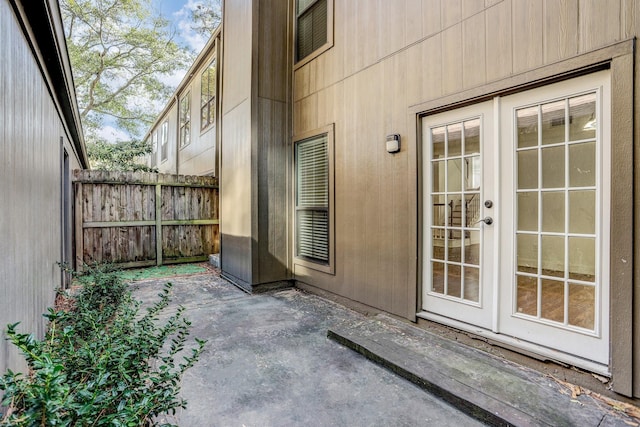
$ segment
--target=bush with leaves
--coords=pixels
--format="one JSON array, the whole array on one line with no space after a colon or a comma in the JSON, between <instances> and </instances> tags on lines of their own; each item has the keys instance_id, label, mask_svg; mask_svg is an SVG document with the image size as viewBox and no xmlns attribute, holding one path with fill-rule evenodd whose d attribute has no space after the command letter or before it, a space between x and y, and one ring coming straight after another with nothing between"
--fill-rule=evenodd
<instances>
[{"instance_id":1,"label":"bush with leaves","mask_svg":"<svg viewBox=\"0 0 640 427\"><path fill-rule=\"evenodd\" d=\"M105 141L97 141L87 144L87 153L91 162L92 168L96 170L157 172L157 168L148 166L143 163L146 155L152 154L153 147L148 141L144 141L132 139L128 141L120 141L116 143L112 143Z\"/></svg>"},{"instance_id":2,"label":"bush with leaves","mask_svg":"<svg viewBox=\"0 0 640 427\"><path fill-rule=\"evenodd\" d=\"M32 335L17 333L16 324L8 326L7 338L23 352L29 367L28 375L8 371L0 380L0 388L4 393L2 404L7 408L4 415L0 415L0 426L74 426L78 425L143 426L157 425L159 416L186 407L186 401L179 396L181 378L185 371L194 365L203 350L205 342L196 338L194 344L185 349L190 327L182 307L166 319L161 320L162 314L169 304L171 283L167 284L159 295L160 299L144 312L140 311L140 303L133 298L127 286L117 273L96 269L91 272L92 281L85 281L75 300L74 308L67 312L50 309L45 317L51 322L45 340L37 340Z\"/></svg>"}]
</instances>

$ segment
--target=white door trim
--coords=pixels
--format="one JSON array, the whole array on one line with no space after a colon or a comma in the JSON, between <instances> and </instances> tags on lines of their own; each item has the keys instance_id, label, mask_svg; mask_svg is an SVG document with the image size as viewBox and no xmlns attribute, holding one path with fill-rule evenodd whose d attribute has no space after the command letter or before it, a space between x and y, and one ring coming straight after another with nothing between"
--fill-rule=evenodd
<instances>
[{"instance_id":1,"label":"white door trim","mask_svg":"<svg viewBox=\"0 0 640 427\"><path fill-rule=\"evenodd\" d=\"M480 217L493 216L496 210L495 208L488 209L481 205L488 199L495 200L493 189L498 187L494 181L495 176L487 171L496 169L496 157L484 150L493 145L492 141L494 133L493 100L451 111L428 116L422 118L423 148L422 152L423 178L422 196L424 205L423 214L423 226L424 226L422 251L425 262L422 271L422 304L424 308L442 315L455 312L459 318L467 322L480 325L491 330L494 321L492 308L495 300L493 293L496 281L493 271L494 261L486 253L480 252L480 296L478 302L466 301L429 291L432 271L429 255L432 251L433 237L430 227L432 223L432 159L430 129L437 128L452 123L456 124L480 118L480 156L482 177L480 187ZM481 224L474 231L480 234L480 247L495 247L494 227Z\"/></svg>"},{"instance_id":2,"label":"white door trim","mask_svg":"<svg viewBox=\"0 0 640 427\"><path fill-rule=\"evenodd\" d=\"M493 271L492 283L484 283L484 291L490 293L490 300L483 299L482 306L491 310L489 323L474 323L456 312L452 302L447 301L435 309L427 303L431 264L428 258L431 243L430 230L431 190L429 179L423 179L423 232L422 285L423 304L418 317L434 321L485 337L494 341L557 361L574 365L605 375L610 375L609 313L609 268L611 168L611 104L610 71L606 70L503 97L495 97L485 119L491 115L492 139L482 144L482 158L492 156L496 159L490 180L496 184L492 190L482 179L482 200L492 198L496 207L490 214L494 219L491 236L495 244L490 248L483 242L481 258L492 257L491 262L482 262L482 271ZM533 320L514 312L515 245L516 227L516 202L514 176L516 165L516 153L513 135L513 110L531 104L544 103L554 99L566 98L593 90L597 91L598 128L596 194L596 280L595 325L593 333L569 325L564 326L542 319ZM473 108L488 108L485 102L459 109L420 118L421 122L436 126L440 118L455 120L464 119ZM423 152L422 161L423 174L429 176L431 168L429 156ZM423 144L429 144L423 126Z\"/></svg>"},{"instance_id":3,"label":"white door trim","mask_svg":"<svg viewBox=\"0 0 640 427\"><path fill-rule=\"evenodd\" d=\"M506 201L500 205L504 221L500 243L502 264L499 274L502 283L499 307L501 333L556 349L578 358L577 362L583 359L605 366L609 365L609 278L610 170L610 75L608 70L584 76L519 93L502 98L501 116L503 120L500 133L503 140L499 142L502 148L500 163L503 175L501 191ZM515 277L516 253L516 205L515 201L516 163L514 112L518 108L565 98L592 91L597 91L596 105L599 121L597 144L596 207L599 211L596 217L595 231L596 239L596 269L595 316L593 333L542 319L532 319L514 312L515 296L512 283ZM506 203L507 197L512 198L512 203Z\"/></svg>"},{"instance_id":4,"label":"white door trim","mask_svg":"<svg viewBox=\"0 0 640 427\"><path fill-rule=\"evenodd\" d=\"M446 317L424 311L417 313L417 317L438 323L466 332L485 338L496 343L505 345L510 350L516 351L519 349L532 354L540 356L545 359L575 366L582 368L586 370L606 376L610 376L611 372L608 366L585 359L580 358L560 351L503 334L498 333L462 322Z\"/></svg>"}]
</instances>

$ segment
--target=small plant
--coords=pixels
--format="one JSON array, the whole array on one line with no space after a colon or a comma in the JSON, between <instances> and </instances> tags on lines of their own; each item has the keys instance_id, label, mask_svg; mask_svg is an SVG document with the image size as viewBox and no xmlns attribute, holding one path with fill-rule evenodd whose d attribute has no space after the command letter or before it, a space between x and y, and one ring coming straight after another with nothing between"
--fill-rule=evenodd
<instances>
[{"instance_id":1,"label":"small plant","mask_svg":"<svg viewBox=\"0 0 640 427\"><path fill-rule=\"evenodd\" d=\"M0 418L0 426L82 426L86 425L135 426L154 426L158 415L169 413L174 415L177 408L186 408L186 401L179 396L181 378L185 371L194 365L203 350L205 342L196 338L190 349L185 349L191 324L186 318L182 306L165 320L161 320L162 311L169 306L171 283L167 284L159 295L160 299L143 313L140 312L140 303L133 299L127 286L117 273L97 269L91 271L91 281L85 281L70 311L49 310L44 316L50 321L49 330L44 340L36 340L32 335L17 333L16 324L8 325L7 338L23 352L29 367L28 375L8 371L0 380L0 388L4 393L2 404L9 409Z\"/></svg>"}]
</instances>

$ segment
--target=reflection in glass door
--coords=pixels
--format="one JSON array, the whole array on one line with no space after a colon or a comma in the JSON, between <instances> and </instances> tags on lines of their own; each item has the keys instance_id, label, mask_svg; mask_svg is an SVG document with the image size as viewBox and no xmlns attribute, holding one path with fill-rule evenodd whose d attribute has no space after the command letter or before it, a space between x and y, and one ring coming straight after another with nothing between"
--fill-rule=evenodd
<instances>
[{"instance_id":1,"label":"reflection in glass door","mask_svg":"<svg viewBox=\"0 0 640 427\"><path fill-rule=\"evenodd\" d=\"M492 203L484 204L493 198L494 180L493 176L495 156L486 155L485 141L490 141L493 128L491 101L456 110L422 118L422 153L423 175L422 188L424 236L423 242L422 287L422 307L427 313L486 328L492 329L493 275L493 263L491 255L495 249L493 242L493 226L484 223L480 220L493 214L494 209Z\"/></svg>"},{"instance_id":2,"label":"reflection in glass door","mask_svg":"<svg viewBox=\"0 0 640 427\"><path fill-rule=\"evenodd\" d=\"M609 362L608 300L610 159L609 76L607 70L505 97L500 100L501 141L500 145L501 189L501 260L498 321L500 333L541 347L535 351L546 352L554 358L605 373Z\"/></svg>"},{"instance_id":3,"label":"reflection in glass door","mask_svg":"<svg viewBox=\"0 0 640 427\"><path fill-rule=\"evenodd\" d=\"M452 123L430 129L432 186L431 199L432 212L431 231L432 236L431 257L431 292L469 302L478 303L480 299L480 230L478 224L480 217L481 164L480 159L480 118L474 118L469 120Z\"/></svg>"},{"instance_id":4,"label":"reflection in glass door","mask_svg":"<svg viewBox=\"0 0 640 427\"><path fill-rule=\"evenodd\" d=\"M422 118L422 195L423 217L422 262L422 310L418 316L450 325L551 358L606 374L609 361L609 287L608 283L610 192L610 76L606 70L461 108Z\"/></svg>"},{"instance_id":5,"label":"reflection in glass door","mask_svg":"<svg viewBox=\"0 0 640 427\"><path fill-rule=\"evenodd\" d=\"M598 263L596 251L597 242L596 229L597 183L596 150L596 93L592 92L516 110L517 132L517 203L516 249L517 254L515 314L565 327L595 331L597 286L595 268Z\"/></svg>"}]
</instances>

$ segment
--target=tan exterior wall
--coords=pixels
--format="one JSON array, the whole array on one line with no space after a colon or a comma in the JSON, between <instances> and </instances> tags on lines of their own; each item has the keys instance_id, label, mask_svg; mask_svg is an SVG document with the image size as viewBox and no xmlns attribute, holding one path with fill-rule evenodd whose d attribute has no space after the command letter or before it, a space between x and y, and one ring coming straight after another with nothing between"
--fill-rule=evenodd
<instances>
[{"instance_id":1,"label":"tan exterior wall","mask_svg":"<svg viewBox=\"0 0 640 427\"><path fill-rule=\"evenodd\" d=\"M213 58L217 56L215 50L218 46L214 45L214 52L210 53L199 68L193 73L191 82L180 93L177 102L190 92L191 121L191 142L184 147L180 148L179 143L175 145L178 151L178 173L186 175L210 175L217 176L216 164L217 144L217 136L218 126L214 125L209 126L205 130L201 130L201 113L200 109L201 101L201 78L203 72L211 62ZM177 141L179 141L179 130L177 126L175 132L172 136ZM177 120L178 115L177 110L174 114Z\"/></svg>"},{"instance_id":2,"label":"tan exterior wall","mask_svg":"<svg viewBox=\"0 0 640 427\"><path fill-rule=\"evenodd\" d=\"M634 214L636 230L640 224L639 209L632 210L629 200L632 179L638 192L640 180L630 164L631 88L636 109L640 100L638 82L637 56L632 42L621 48L600 49L640 34L640 2L632 0L599 1L507 0L412 0L388 2L358 2L335 0L333 47L300 67L294 67L293 96L293 138L328 125L335 125L335 274L327 274L293 263L294 277L301 282L412 320L418 310L420 247L418 180L418 114L438 111L522 88L534 81L552 80L599 63L608 63L612 71L613 99L613 161L630 166L614 173L612 203L618 210L612 218L611 312L616 314L611 320L614 388L622 394L640 396L640 360L638 327L631 330L632 312L640 319L640 293L633 294L631 274L640 282L640 268L625 261L633 258L629 228ZM385 135L396 133L402 136L402 152L392 155L385 152ZM636 115L634 138L639 141L639 123ZM627 126L616 130L617 119ZM640 164L640 154L635 150L636 164ZM640 244L633 251L640 257ZM632 308L632 294L637 298Z\"/></svg>"},{"instance_id":3,"label":"tan exterior wall","mask_svg":"<svg viewBox=\"0 0 640 427\"><path fill-rule=\"evenodd\" d=\"M222 98L221 197L221 263L223 273L250 289L257 285L288 279L287 200L287 179L289 112L289 54L286 48L289 37L287 21L287 1L246 0L225 2L223 28L224 45Z\"/></svg>"},{"instance_id":4,"label":"tan exterior wall","mask_svg":"<svg viewBox=\"0 0 640 427\"><path fill-rule=\"evenodd\" d=\"M203 50L174 95L169 101L159 117L147 134L146 138L151 142L153 133L158 131L158 138L157 167L159 172L186 175L218 176L218 144L220 129L220 89L216 98L216 123L201 131L201 82L202 74L214 58L217 58L218 82L218 89L220 85L220 59L218 53L218 49L220 42L219 35L215 35L216 42L211 41ZM179 100L190 93L190 143L180 148L179 109ZM165 163L161 161L160 137L162 124L165 120L169 120L168 146L168 157ZM150 165L150 155L145 162Z\"/></svg>"},{"instance_id":5,"label":"tan exterior wall","mask_svg":"<svg viewBox=\"0 0 640 427\"><path fill-rule=\"evenodd\" d=\"M175 136L177 132L177 110L175 102L174 102L168 112L160 118L157 125L153 130L158 132L158 139L157 166L159 173L168 173L177 174L176 168L177 160L177 140ZM167 159L163 161L162 158L162 124L168 121L167 148Z\"/></svg>"},{"instance_id":6,"label":"tan exterior wall","mask_svg":"<svg viewBox=\"0 0 640 427\"><path fill-rule=\"evenodd\" d=\"M289 98L291 49L287 48L289 34L287 1L260 0L254 3L258 13L257 42L257 82L254 122L257 130L256 139L258 150L258 196L256 210L258 225L258 283L266 283L288 279L287 198L289 187L287 170L289 150L290 108Z\"/></svg>"},{"instance_id":7,"label":"tan exterior wall","mask_svg":"<svg viewBox=\"0 0 640 427\"><path fill-rule=\"evenodd\" d=\"M251 132L251 91L252 41L252 0L226 1L223 8L223 36L224 44L223 55L222 102L222 135L221 158L220 195L221 265L224 272L243 282L252 283L252 276L252 162L253 158Z\"/></svg>"},{"instance_id":8,"label":"tan exterior wall","mask_svg":"<svg viewBox=\"0 0 640 427\"><path fill-rule=\"evenodd\" d=\"M66 150L69 157L68 170L82 167L75 151L59 105L52 97L53 89L46 73L42 71L9 1L1 0L0 5L0 88L0 184L0 326L2 330L0 342L0 373L9 368L16 370L24 368L22 356L5 341L6 324L20 322L19 331L42 337L46 327L42 313L54 303L55 290L62 285L62 273L56 262L62 261L62 202L63 169L62 150Z\"/></svg>"}]
</instances>

